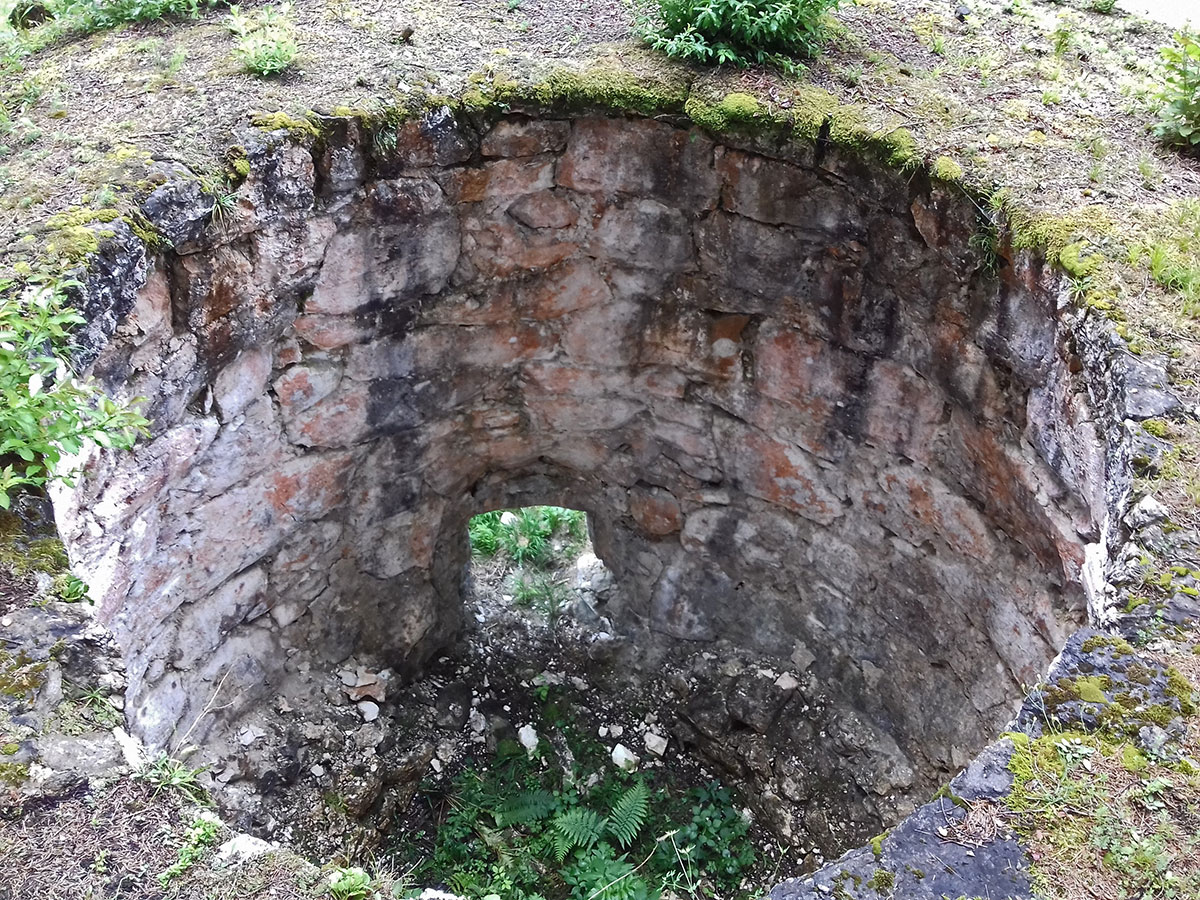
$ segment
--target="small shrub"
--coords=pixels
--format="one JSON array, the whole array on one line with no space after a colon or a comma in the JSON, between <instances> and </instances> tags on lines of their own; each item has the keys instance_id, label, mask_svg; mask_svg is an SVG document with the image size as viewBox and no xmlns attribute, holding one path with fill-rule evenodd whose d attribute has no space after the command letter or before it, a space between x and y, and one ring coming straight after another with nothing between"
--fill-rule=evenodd
<instances>
[{"instance_id":1,"label":"small shrub","mask_svg":"<svg viewBox=\"0 0 1200 900\"><path fill-rule=\"evenodd\" d=\"M152 22L167 18L178 18L185 19L196 18L202 10L216 4L214 0L67 0L61 10L59 18L69 24L74 24L86 31L95 31L132 22Z\"/></svg>"},{"instance_id":2,"label":"small shrub","mask_svg":"<svg viewBox=\"0 0 1200 900\"><path fill-rule=\"evenodd\" d=\"M1200 152L1200 35L1182 29L1174 35L1174 45L1162 48L1160 52L1164 68L1164 84L1157 97L1161 105L1154 133L1167 144L1193 152Z\"/></svg>"},{"instance_id":3,"label":"small shrub","mask_svg":"<svg viewBox=\"0 0 1200 900\"><path fill-rule=\"evenodd\" d=\"M294 36L294 27L290 19L291 5L284 3L276 7L265 7L252 16L242 14L238 5L231 6L225 25L235 37L234 58L240 63L244 71L263 77L277 76L287 70L294 62L298 52Z\"/></svg>"},{"instance_id":4,"label":"small shrub","mask_svg":"<svg viewBox=\"0 0 1200 900\"><path fill-rule=\"evenodd\" d=\"M743 67L756 63L771 63L789 72L800 68L795 59L815 55L824 34L823 15L838 5L839 0L654 0L652 10L644 6L638 18L638 33L648 44L674 58L705 64L728 64Z\"/></svg>"},{"instance_id":5,"label":"small shrub","mask_svg":"<svg viewBox=\"0 0 1200 900\"><path fill-rule=\"evenodd\" d=\"M0 508L9 509L15 489L40 486L53 479L69 481L69 473L58 470L62 456L77 453L88 439L104 447L129 448L149 423L138 413L107 398L93 381L76 377L69 367L70 330L85 319L65 301L61 286L33 285L21 292L0 297Z\"/></svg>"}]
</instances>

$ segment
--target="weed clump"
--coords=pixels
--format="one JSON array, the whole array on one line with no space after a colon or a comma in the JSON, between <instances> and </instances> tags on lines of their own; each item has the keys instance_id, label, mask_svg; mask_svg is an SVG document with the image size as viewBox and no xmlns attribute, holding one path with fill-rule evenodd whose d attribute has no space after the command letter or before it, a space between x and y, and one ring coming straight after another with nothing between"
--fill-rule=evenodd
<instances>
[{"instance_id":1,"label":"weed clump","mask_svg":"<svg viewBox=\"0 0 1200 900\"><path fill-rule=\"evenodd\" d=\"M1160 103L1159 118L1154 128L1155 134L1167 144L1192 152L1200 152L1200 36L1188 30L1181 30L1174 35L1174 44L1160 50L1165 73L1165 82L1158 96Z\"/></svg>"},{"instance_id":2,"label":"weed clump","mask_svg":"<svg viewBox=\"0 0 1200 900\"><path fill-rule=\"evenodd\" d=\"M802 68L796 59L814 56L825 33L824 14L838 5L838 0L654 0L653 4L645 3L638 18L638 32L648 44L674 58L698 63L744 67L754 64L774 64L788 72Z\"/></svg>"},{"instance_id":3,"label":"weed clump","mask_svg":"<svg viewBox=\"0 0 1200 900\"><path fill-rule=\"evenodd\" d=\"M293 65L298 52L294 34L294 27L290 18L291 7L289 3L284 3L276 7L264 7L251 15L243 14L238 6L232 5L225 25L234 36L235 44L233 55L244 71L262 77L268 77L280 75Z\"/></svg>"}]
</instances>

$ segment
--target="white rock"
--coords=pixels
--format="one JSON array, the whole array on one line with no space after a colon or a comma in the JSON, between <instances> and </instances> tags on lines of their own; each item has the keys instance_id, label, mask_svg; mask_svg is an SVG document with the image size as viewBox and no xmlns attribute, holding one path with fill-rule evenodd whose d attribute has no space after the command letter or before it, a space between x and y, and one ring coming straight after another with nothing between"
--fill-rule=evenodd
<instances>
[{"instance_id":1,"label":"white rock","mask_svg":"<svg viewBox=\"0 0 1200 900\"><path fill-rule=\"evenodd\" d=\"M527 753L531 755L536 751L539 741L536 731L532 725L523 725L518 732L518 737L521 744L525 749Z\"/></svg>"},{"instance_id":2,"label":"white rock","mask_svg":"<svg viewBox=\"0 0 1200 900\"><path fill-rule=\"evenodd\" d=\"M598 729L598 735L603 738L608 736L609 731L608 726L602 724Z\"/></svg>"},{"instance_id":3,"label":"white rock","mask_svg":"<svg viewBox=\"0 0 1200 900\"><path fill-rule=\"evenodd\" d=\"M634 771L640 762L640 758L622 744L618 743L613 749L611 756L613 763L623 770L630 772Z\"/></svg>"},{"instance_id":4,"label":"white rock","mask_svg":"<svg viewBox=\"0 0 1200 900\"><path fill-rule=\"evenodd\" d=\"M310 770L313 775L317 777L322 777L325 773L324 767L319 764L314 764Z\"/></svg>"},{"instance_id":5,"label":"white rock","mask_svg":"<svg viewBox=\"0 0 1200 900\"><path fill-rule=\"evenodd\" d=\"M471 731L476 735L480 735L487 729L487 721L484 715L477 709L472 709L469 716L469 723Z\"/></svg>"},{"instance_id":6,"label":"white rock","mask_svg":"<svg viewBox=\"0 0 1200 900\"><path fill-rule=\"evenodd\" d=\"M120 748L126 763L131 769L138 770L145 764L145 757L142 742L131 736L122 728L118 726L112 732Z\"/></svg>"},{"instance_id":7,"label":"white rock","mask_svg":"<svg viewBox=\"0 0 1200 900\"><path fill-rule=\"evenodd\" d=\"M644 739L647 750L657 756L662 757L666 750L668 743L666 738L653 732L646 732Z\"/></svg>"},{"instance_id":8,"label":"white rock","mask_svg":"<svg viewBox=\"0 0 1200 900\"><path fill-rule=\"evenodd\" d=\"M357 707L365 722L374 722L379 716L380 710L379 706L375 702L368 700L362 700L357 703Z\"/></svg>"},{"instance_id":9,"label":"white rock","mask_svg":"<svg viewBox=\"0 0 1200 900\"><path fill-rule=\"evenodd\" d=\"M265 841L247 834L239 834L221 845L217 852L214 862L219 867L225 868L239 864L267 853L272 849L271 845Z\"/></svg>"},{"instance_id":10,"label":"white rock","mask_svg":"<svg viewBox=\"0 0 1200 900\"><path fill-rule=\"evenodd\" d=\"M609 733L614 737L620 738L624 732L623 726L616 724L609 725Z\"/></svg>"},{"instance_id":11,"label":"white rock","mask_svg":"<svg viewBox=\"0 0 1200 900\"><path fill-rule=\"evenodd\" d=\"M788 691L795 690L799 685L799 681L789 673L785 673L774 681L775 686L784 691Z\"/></svg>"},{"instance_id":12,"label":"white rock","mask_svg":"<svg viewBox=\"0 0 1200 900\"><path fill-rule=\"evenodd\" d=\"M518 520L518 516L511 511L506 510L501 514L500 521L501 524L507 526L515 524Z\"/></svg>"}]
</instances>

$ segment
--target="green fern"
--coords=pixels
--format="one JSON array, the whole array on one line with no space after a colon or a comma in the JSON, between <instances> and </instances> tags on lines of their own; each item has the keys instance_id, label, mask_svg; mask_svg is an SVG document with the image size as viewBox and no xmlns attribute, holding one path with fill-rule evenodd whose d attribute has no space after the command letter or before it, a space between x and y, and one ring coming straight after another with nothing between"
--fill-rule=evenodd
<instances>
[{"instance_id":1,"label":"green fern","mask_svg":"<svg viewBox=\"0 0 1200 900\"><path fill-rule=\"evenodd\" d=\"M553 795L544 789L523 792L505 801L500 811L500 821L504 826L515 825L525 825L543 820L554 810L557 804Z\"/></svg>"},{"instance_id":2,"label":"green fern","mask_svg":"<svg viewBox=\"0 0 1200 900\"><path fill-rule=\"evenodd\" d=\"M626 849L633 843L646 819L649 807L650 792L644 781L638 781L621 795L613 807L607 821L607 830L617 841L622 849Z\"/></svg>"},{"instance_id":3,"label":"green fern","mask_svg":"<svg viewBox=\"0 0 1200 900\"><path fill-rule=\"evenodd\" d=\"M553 828L556 836L563 838L555 841L555 854L557 861L561 863L569 852L576 847L586 849L598 842L605 829L605 820L593 811L589 809L578 807L556 816L553 822Z\"/></svg>"}]
</instances>

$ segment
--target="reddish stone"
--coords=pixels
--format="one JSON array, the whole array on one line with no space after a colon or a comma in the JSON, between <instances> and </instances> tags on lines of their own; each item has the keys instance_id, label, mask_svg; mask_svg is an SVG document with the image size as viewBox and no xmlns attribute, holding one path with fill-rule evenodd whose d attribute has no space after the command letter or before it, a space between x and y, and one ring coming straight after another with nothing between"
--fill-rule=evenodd
<instances>
[{"instance_id":1,"label":"reddish stone","mask_svg":"<svg viewBox=\"0 0 1200 900\"><path fill-rule=\"evenodd\" d=\"M330 243L326 257L312 295L305 304L304 310L307 315L343 315L352 313L369 300L369 293L366 280L367 262L366 238L361 232L344 232L336 235Z\"/></svg>"},{"instance_id":2,"label":"reddish stone","mask_svg":"<svg viewBox=\"0 0 1200 900\"><path fill-rule=\"evenodd\" d=\"M358 343L370 337L374 329L372 322L361 322L346 316L304 315L297 318L293 326L296 334L311 346L321 350L328 350ZM281 365L287 365L281 356Z\"/></svg>"},{"instance_id":3,"label":"reddish stone","mask_svg":"<svg viewBox=\"0 0 1200 900\"><path fill-rule=\"evenodd\" d=\"M537 229L561 229L573 227L579 221L579 212L573 204L552 191L527 194L513 203L506 209L510 216L527 227Z\"/></svg>"},{"instance_id":4,"label":"reddish stone","mask_svg":"<svg viewBox=\"0 0 1200 900\"><path fill-rule=\"evenodd\" d=\"M550 237L541 237L536 234L526 236L513 226L499 222L489 222L471 233L469 240L473 246L468 249L469 256L476 269L483 274L495 277L508 277L518 272L548 268L573 255L579 249L576 243L558 241Z\"/></svg>"},{"instance_id":5,"label":"reddish stone","mask_svg":"<svg viewBox=\"0 0 1200 900\"><path fill-rule=\"evenodd\" d=\"M612 292L608 284L590 264L570 262L549 272L545 276L527 284L521 291L519 301L522 314L540 320L553 319L575 311L604 305L612 301Z\"/></svg>"},{"instance_id":6,"label":"reddish stone","mask_svg":"<svg viewBox=\"0 0 1200 900\"><path fill-rule=\"evenodd\" d=\"M720 182L713 165L713 142L696 130L685 130L652 120L595 118L575 121L565 154L560 159L557 177L558 185L587 193L628 194L655 199L688 211L711 209L716 206Z\"/></svg>"},{"instance_id":7,"label":"reddish stone","mask_svg":"<svg viewBox=\"0 0 1200 900\"><path fill-rule=\"evenodd\" d=\"M341 373L336 367L326 366L295 366L287 370L274 381L273 388L278 399L285 419L293 418L298 413L309 408L333 392L340 381Z\"/></svg>"},{"instance_id":8,"label":"reddish stone","mask_svg":"<svg viewBox=\"0 0 1200 900\"><path fill-rule=\"evenodd\" d=\"M443 186L450 201L456 203L468 203L508 201L517 196L548 190L553 184L553 162L548 160L501 160L478 167L453 170L443 181Z\"/></svg>"},{"instance_id":9,"label":"reddish stone","mask_svg":"<svg viewBox=\"0 0 1200 900\"><path fill-rule=\"evenodd\" d=\"M567 121L533 119L517 121L505 119L496 124L483 139L481 146L482 155L486 157L525 157L550 152L560 152L566 147L570 126Z\"/></svg>"},{"instance_id":10,"label":"reddish stone","mask_svg":"<svg viewBox=\"0 0 1200 900\"><path fill-rule=\"evenodd\" d=\"M654 488L635 488L629 491L629 507L631 515L638 526L645 533L659 537L680 531L683 523L683 515L679 504L675 497L665 490Z\"/></svg>"}]
</instances>

